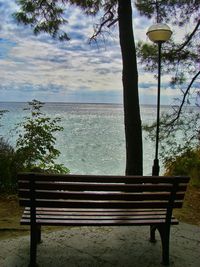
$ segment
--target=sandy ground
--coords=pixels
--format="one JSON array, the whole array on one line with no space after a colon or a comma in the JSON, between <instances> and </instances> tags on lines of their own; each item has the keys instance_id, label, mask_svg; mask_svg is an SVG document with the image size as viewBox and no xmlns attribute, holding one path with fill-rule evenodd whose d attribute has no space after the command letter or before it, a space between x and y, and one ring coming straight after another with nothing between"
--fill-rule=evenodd
<instances>
[{"instance_id":1,"label":"sandy ground","mask_svg":"<svg viewBox=\"0 0 200 267\"><path fill-rule=\"evenodd\" d=\"M42 237L43 241L38 247L37 261L39 266L50 267L109 267L113 266L118 267L134 267L152 267L161 266L161 244L159 236L157 232L157 242L154 244L148 242L149 234L149 227L75 227L49 233L45 233ZM170 266L177 267L200 267L200 227L183 223L181 223L177 226L172 226L170 246ZM29 236L16 237L18 238L0 240L0 267L21 267L28 266L29 262Z\"/></svg>"}]
</instances>

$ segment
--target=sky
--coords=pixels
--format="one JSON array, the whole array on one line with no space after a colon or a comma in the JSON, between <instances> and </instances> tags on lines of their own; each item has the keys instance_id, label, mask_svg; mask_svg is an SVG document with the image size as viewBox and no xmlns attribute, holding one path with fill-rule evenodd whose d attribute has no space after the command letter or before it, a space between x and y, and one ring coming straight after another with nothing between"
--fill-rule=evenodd
<instances>
[{"instance_id":1,"label":"sky","mask_svg":"<svg viewBox=\"0 0 200 267\"><path fill-rule=\"evenodd\" d=\"M4 1L0 0L0 102L5 101L30 101L34 99L46 102L75 102L98 103L123 103L122 88L122 65L117 26L113 28L108 39L104 41L100 40L96 43L89 44L88 39L93 35L93 25L97 22L96 18L87 17L77 8L69 8L67 15L69 23L65 27L71 39L69 42L61 42L54 40L46 34L34 35L30 27L19 25L13 19L12 14L19 8L14 0L10 0ZM157 81L154 77L154 74L145 72L140 64L138 64L139 76L139 95L141 104L156 104L157 86ZM133 23L135 38L136 41L140 40L147 41L146 32L148 27L154 23L143 17L140 17L134 9L133 11ZM161 104L170 104L178 94L177 90L168 87L169 75L162 76Z\"/></svg>"}]
</instances>

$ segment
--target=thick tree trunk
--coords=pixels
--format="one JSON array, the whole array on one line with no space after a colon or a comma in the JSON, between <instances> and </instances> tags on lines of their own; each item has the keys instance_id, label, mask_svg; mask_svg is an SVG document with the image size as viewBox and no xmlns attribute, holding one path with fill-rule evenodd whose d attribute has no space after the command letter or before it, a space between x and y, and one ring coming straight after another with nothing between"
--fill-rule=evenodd
<instances>
[{"instance_id":1,"label":"thick tree trunk","mask_svg":"<svg viewBox=\"0 0 200 267\"><path fill-rule=\"evenodd\" d=\"M126 149L126 175L142 175L143 171L142 143L142 132L141 123L139 102L138 89L138 77L135 45L133 33L132 20L132 13L131 0L118 0L119 31L120 43L122 55L123 69L123 74L122 79L123 83L124 103L124 117L125 127Z\"/></svg>"}]
</instances>

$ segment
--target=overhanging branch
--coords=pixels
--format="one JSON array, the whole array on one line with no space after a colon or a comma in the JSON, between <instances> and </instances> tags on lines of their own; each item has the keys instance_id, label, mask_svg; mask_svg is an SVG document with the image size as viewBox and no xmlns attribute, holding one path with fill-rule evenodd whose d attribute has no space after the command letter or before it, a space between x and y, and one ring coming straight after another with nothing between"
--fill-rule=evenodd
<instances>
[{"instance_id":1,"label":"overhanging branch","mask_svg":"<svg viewBox=\"0 0 200 267\"><path fill-rule=\"evenodd\" d=\"M188 45L188 44L191 40L195 34L198 29L200 25L200 19L199 19L194 29L190 35L189 35L187 39L179 48L174 51L175 52L180 52L183 48L184 50L184 47Z\"/></svg>"},{"instance_id":2,"label":"overhanging branch","mask_svg":"<svg viewBox=\"0 0 200 267\"><path fill-rule=\"evenodd\" d=\"M93 35L92 36L91 38L90 36L89 42L94 41L92 40L96 40L97 36L99 36L102 32L103 26L104 28L107 24L108 29L109 28L113 25L118 21L118 18L114 18L114 13L112 11L113 6L110 6L110 8L108 10L103 16L101 20L101 23L97 25L96 29Z\"/></svg>"},{"instance_id":3,"label":"overhanging branch","mask_svg":"<svg viewBox=\"0 0 200 267\"><path fill-rule=\"evenodd\" d=\"M184 93L182 101L180 106L179 107L176 117L167 124L167 126L169 126L173 124L173 123L179 119L181 112L185 102L186 96L188 95L189 91L191 88L194 82L200 74L200 71L198 71L194 77L192 79L189 85Z\"/></svg>"}]
</instances>

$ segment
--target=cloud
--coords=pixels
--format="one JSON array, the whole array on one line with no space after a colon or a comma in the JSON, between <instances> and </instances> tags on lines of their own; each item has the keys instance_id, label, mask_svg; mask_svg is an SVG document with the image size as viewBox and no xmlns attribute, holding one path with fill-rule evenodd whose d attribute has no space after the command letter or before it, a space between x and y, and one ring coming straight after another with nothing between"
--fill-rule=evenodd
<instances>
[{"instance_id":1,"label":"cloud","mask_svg":"<svg viewBox=\"0 0 200 267\"><path fill-rule=\"evenodd\" d=\"M0 57L1 101L6 100L10 101L29 100L35 98L52 101L72 101L97 102L122 102L122 62L117 27L113 28L110 35L106 36L106 41L102 38L96 43L89 44L88 41L93 33L93 26L99 18L89 17L85 16L80 9L74 7L68 6L65 16L68 20L67 24L63 26L63 30L66 30L71 38L70 42L59 42L51 38L46 34L34 35L31 28L19 25L14 20L12 14L19 8L14 0L4 1L0 0ZM156 94L156 80L153 74L144 73L139 67L139 77L141 98L146 98ZM145 40L146 36L146 26L148 26L148 20L143 17L139 17L138 13L133 11L135 38ZM162 85L168 87L169 78L167 75L162 77ZM170 94L168 90L163 91L165 95Z\"/></svg>"}]
</instances>

